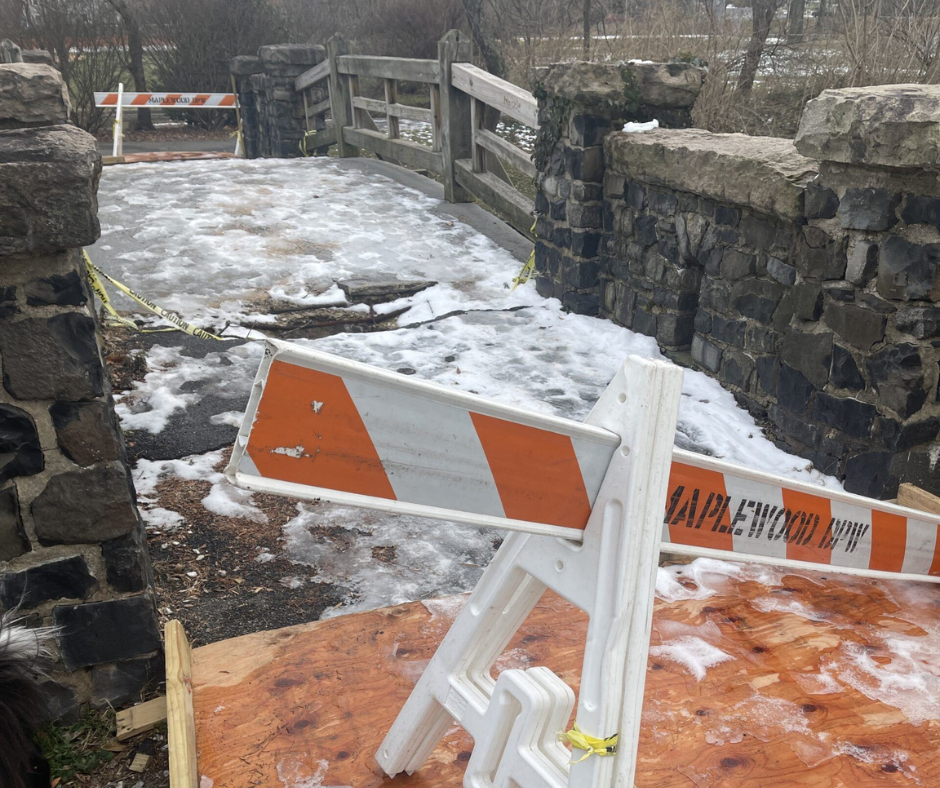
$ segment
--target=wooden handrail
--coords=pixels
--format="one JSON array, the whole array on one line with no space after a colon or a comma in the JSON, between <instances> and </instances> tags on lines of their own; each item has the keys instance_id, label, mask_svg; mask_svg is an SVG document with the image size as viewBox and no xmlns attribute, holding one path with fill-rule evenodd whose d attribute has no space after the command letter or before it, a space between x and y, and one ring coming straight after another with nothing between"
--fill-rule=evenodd
<instances>
[{"instance_id":1,"label":"wooden handrail","mask_svg":"<svg viewBox=\"0 0 940 788\"><path fill-rule=\"evenodd\" d=\"M469 63L454 63L452 67L452 80L453 86L473 97L497 109L502 113L532 128L539 128L537 102L534 96L526 90L499 78Z\"/></svg>"},{"instance_id":2,"label":"wooden handrail","mask_svg":"<svg viewBox=\"0 0 940 788\"><path fill-rule=\"evenodd\" d=\"M536 168L529 155L521 149L494 133L484 128L474 129L474 144L481 146L506 162L527 176L534 179L537 172Z\"/></svg>"},{"instance_id":3,"label":"wooden handrail","mask_svg":"<svg viewBox=\"0 0 940 788\"><path fill-rule=\"evenodd\" d=\"M388 104L382 100L357 96L352 99L353 106L359 108L392 116L428 123L433 123L434 118L432 110L426 108L397 104Z\"/></svg>"},{"instance_id":4,"label":"wooden handrail","mask_svg":"<svg viewBox=\"0 0 940 788\"><path fill-rule=\"evenodd\" d=\"M483 121L487 105L509 118L534 129L539 128L537 100L531 93L472 65L469 37L457 31L450 31L439 43L438 60L401 58L350 54L346 40L336 36L327 44L328 58L294 79L295 90L303 93L307 125L325 126L309 136L307 147L321 148L335 143L340 157L358 156L363 149L388 160L440 174L447 201L464 202L476 197L496 210L522 232L529 233L533 203L513 186L503 168L503 161L529 178L537 173L528 153L494 133ZM397 86L400 81L429 84L431 109L399 104ZM400 118L429 123L432 131L432 148L399 138ZM361 96L360 79L384 80L384 99ZM381 133L373 121L372 112L386 115L388 127ZM328 95L315 86L329 78ZM329 110L334 120L322 123L325 111Z\"/></svg>"},{"instance_id":5,"label":"wooden handrail","mask_svg":"<svg viewBox=\"0 0 940 788\"><path fill-rule=\"evenodd\" d=\"M338 71L342 74L416 82L439 83L440 77L440 68L438 62L430 60L373 56L345 55L337 58Z\"/></svg>"},{"instance_id":6,"label":"wooden handrail","mask_svg":"<svg viewBox=\"0 0 940 788\"><path fill-rule=\"evenodd\" d=\"M330 71L330 65L328 59L324 61L296 77L294 85L296 91L301 91L329 77Z\"/></svg>"}]
</instances>

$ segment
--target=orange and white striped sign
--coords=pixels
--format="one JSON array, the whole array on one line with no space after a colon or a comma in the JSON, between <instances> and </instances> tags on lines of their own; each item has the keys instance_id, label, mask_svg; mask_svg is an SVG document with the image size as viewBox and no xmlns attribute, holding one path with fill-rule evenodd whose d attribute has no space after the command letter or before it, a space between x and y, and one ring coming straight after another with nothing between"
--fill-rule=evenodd
<instances>
[{"instance_id":1,"label":"orange and white striped sign","mask_svg":"<svg viewBox=\"0 0 940 788\"><path fill-rule=\"evenodd\" d=\"M620 437L604 429L532 413L286 343L270 341L227 474L235 483L252 489L481 525L580 540L613 454L620 444ZM675 449L663 522L663 542L781 560L793 560L853 569L940 576L940 518L869 499L751 471Z\"/></svg>"},{"instance_id":2,"label":"orange and white striped sign","mask_svg":"<svg viewBox=\"0 0 940 788\"><path fill-rule=\"evenodd\" d=\"M236 95L229 93L187 93L153 92L138 93L132 92L124 92L121 102L123 107L165 107L187 109L212 108L236 108ZM117 107L119 92L94 92L95 107Z\"/></svg>"},{"instance_id":3,"label":"orange and white striped sign","mask_svg":"<svg viewBox=\"0 0 940 788\"><path fill-rule=\"evenodd\" d=\"M794 560L846 568L923 575L940 576L940 517L845 493L793 482L767 474L756 473L677 449L672 464L664 522L663 542L787 560Z\"/></svg>"},{"instance_id":4,"label":"orange and white striped sign","mask_svg":"<svg viewBox=\"0 0 940 788\"><path fill-rule=\"evenodd\" d=\"M288 483L296 494L348 503L505 528L566 536L582 532L619 438L604 430L560 419L536 415L362 365L281 343L268 343L271 354L262 366L263 394L249 404L247 445L232 460L240 482L260 479Z\"/></svg>"}]
</instances>

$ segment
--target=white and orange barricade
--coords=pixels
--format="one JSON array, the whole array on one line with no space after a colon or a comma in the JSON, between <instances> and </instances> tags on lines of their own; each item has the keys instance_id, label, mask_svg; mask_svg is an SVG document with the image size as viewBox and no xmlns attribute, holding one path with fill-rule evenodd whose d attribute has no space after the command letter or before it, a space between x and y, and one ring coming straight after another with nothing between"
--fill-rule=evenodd
<instances>
[{"instance_id":1,"label":"white and orange barricade","mask_svg":"<svg viewBox=\"0 0 940 788\"><path fill-rule=\"evenodd\" d=\"M282 342L269 340L226 476L238 486L260 491L511 530L424 673L375 756L387 775L418 771L454 720L469 732L475 743L463 783L470 788L633 788L659 550L806 567L824 564L852 574L940 577L940 525L923 513L736 467L673 448L683 370L666 362L628 358L583 424L538 414ZM590 615L574 730L565 737L572 745L574 758L558 739L574 708L574 693L547 667L503 671L494 683L490 668L548 587Z\"/></svg>"},{"instance_id":2,"label":"white and orange barricade","mask_svg":"<svg viewBox=\"0 0 940 788\"><path fill-rule=\"evenodd\" d=\"M95 107L111 108L115 109L113 155L120 156L123 152L123 108L214 109L238 109L237 95L233 93L155 92L125 92L122 82L115 92L94 92ZM236 147L236 155L240 151Z\"/></svg>"},{"instance_id":3,"label":"white and orange barricade","mask_svg":"<svg viewBox=\"0 0 940 788\"><path fill-rule=\"evenodd\" d=\"M232 93L183 93L161 92L124 92L122 88L114 92L94 92L95 107L114 107L120 106L134 108L140 107L190 109L235 109L238 97Z\"/></svg>"}]
</instances>

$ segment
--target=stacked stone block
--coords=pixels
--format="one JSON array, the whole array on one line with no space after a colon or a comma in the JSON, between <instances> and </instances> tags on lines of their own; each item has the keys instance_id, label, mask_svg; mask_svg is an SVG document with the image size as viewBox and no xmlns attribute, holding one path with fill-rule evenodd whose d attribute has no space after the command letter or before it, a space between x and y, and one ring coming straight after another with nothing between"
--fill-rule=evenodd
<instances>
[{"instance_id":1,"label":"stacked stone block","mask_svg":"<svg viewBox=\"0 0 940 788\"><path fill-rule=\"evenodd\" d=\"M18 609L30 624L58 627L54 645L57 664L47 684L51 716L73 716L83 702L118 705L132 700L161 673L160 640L146 543L101 351L94 305L83 265L80 247L94 243L99 234L96 194L101 165L95 138L68 124L68 96L59 72L46 65L17 64L0 66L0 354L2 373L0 408L0 610Z\"/></svg>"},{"instance_id":2,"label":"stacked stone block","mask_svg":"<svg viewBox=\"0 0 940 788\"><path fill-rule=\"evenodd\" d=\"M595 115L580 114L570 117L565 135L554 148L547 172L539 173L535 207L537 217L535 250L538 292L545 297L557 297L567 309L580 314L597 314L599 302L597 289L600 263L599 250L603 228L603 188L604 162L603 139L612 128L610 119Z\"/></svg>"},{"instance_id":3,"label":"stacked stone block","mask_svg":"<svg viewBox=\"0 0 940 788\"><path fill-rule=\"evenodd\" d=\"M621 64L616 66L594 63L557 64L539 75L540 117L544 135L554 128L560 132L547 156L546 167L537 175L536 214L536 283L539 294L558 298L567 309L582 314L597 314L601 306L602 242L613 221L609 203L604 199L605 137L626 119L643 120L661 116L665 125L689 125L691 107L701 88L704 72L686 64Z\"/></svg>"},{"instance_id":4,"label":"stacked stone block","mask_svg":"<svg viewBox=\"0 0 940 788\"><path fill-rule=\"evenodd\" d=\"M586 303L596 294L598 313L657 340L676 360L693 365L718 378L787 448L812 460L821 471L842 477L850 491L890 498L900 481L909 481L940 494L940 269L940 89L932 86L892 86L828 92L808 106L797 141L714 134L693 130L608 134L604 141L603 232L591 263L598 285L576 293ZM540 175L540 253L541 291L566 297L564 274L573 258L568 239L551 219L560 190L554 170Z\"/></svg>"},{"instance_id":5,"label":"stacked stone block","mask_svg":"<svg viewBox=\"0 0 940 788\"><path fill-rule=\"evenodd\" d=\"M291 45L262 46L256 56L238 56L231 61L230 70L234 77L241 109L246 151L248 158L271 157L302 157L300 143L307 129L303 93L294 91L295 78L323 61L326 56L323 46ZM310 107L329 97L326 81L305 91ZM322 130L326 128L324 119L319 116L314 130Z\"/></svg>"}]
</instances>

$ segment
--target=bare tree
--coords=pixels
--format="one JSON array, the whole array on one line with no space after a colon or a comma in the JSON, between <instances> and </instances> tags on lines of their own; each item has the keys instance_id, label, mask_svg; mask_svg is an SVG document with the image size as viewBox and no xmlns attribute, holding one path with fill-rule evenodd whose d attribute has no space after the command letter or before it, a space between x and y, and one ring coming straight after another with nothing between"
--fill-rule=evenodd
<instances>
[{"instance_id":1,"label":"bare tree","mask_svg":"<svg viewBox=\"0 0 940 788\"><path fill-rule=\"evenodd\" d=\"M739 92L746 95L751 92L758 70L764 47L770 31L777 7L777 0L752 0L752 34L744 55L738 85Z\"/></svg>"},{"instance_id":2,"label":"bare tree","mask_svg":"<svg viewBox=\"0 0 940 788\"><path fill-rule=\"evenodd\" d=\"M507 74L506 63L501 51L489 29L485 14L485 10L483 0L462 0L471 33L485 64L487 71L501 78L506 78Z\"/></svg>"},{"instance_id":3,"label":"bare tree","mask_svg":"<svg viewBox=\"0 0 940 788\"><path fill-rule=\"evenodd\" d=\"M149 17L151 33L162 45L151 50L150 57L158 81L163 88L176 91L222 92L230 88L229 62L233 56L256 52L261 45L282 43L291 36L284 30L278 8L266 0L153 0ZM210 111L172 110L171 116L181 117L193 124L204 127L217 127L232 119L227 113Z\"/></svg>"},{"instance_id":4,"label":"bare tree","mask_svg":"<svg viewBox=\"0 0 940 788\"><path fill-rule=\"evenodd\" d=\"M803 42L804 28L805 0L790 0L788 8L787 31L787 43L792 45Z\"/></svg>"},{"instance_id":5,"label":"bare tree","mask_svg":"<svg viewBox=\"0 0 940 788\"><path fill-rule=\"evenodd\" d=\"M134 82L135 90L139 92L148 92L147 83L143 60L144 54L143 42L136 9L129 6L126 0L105 0L121 18L127 38L127 49L129 58L128 67ZM138 130L154 130L150 108L138 108L135 127Z\"/></svg>"},{"instance_id":6,"label":"bare tree","mask_svg":"<svg viewBox=\"0 0 940 788\"><path fill-rule=\"evenodd\" d=\"M583 41L582 48L582 55L584 60L590 60L591 36L591 0L583 0L582 13L582 37Z\"/></svg>"},{"instance_id":7,"label":"bare tree","mask_svg":"<svg viewBox=\"0 0 940 788\"><path fill-rule=\"evenodd\" d=\"M120 26L112 8L99 0L31 0L21 5L23 16L21 35L25 43L45 49L50 52L70 91L73 122L87 130L95 133L104 127L107 111L94 106L94 91L113 90L124 74L123 54L117 43L120 39Z\"/></svg>"}]
</instances>

